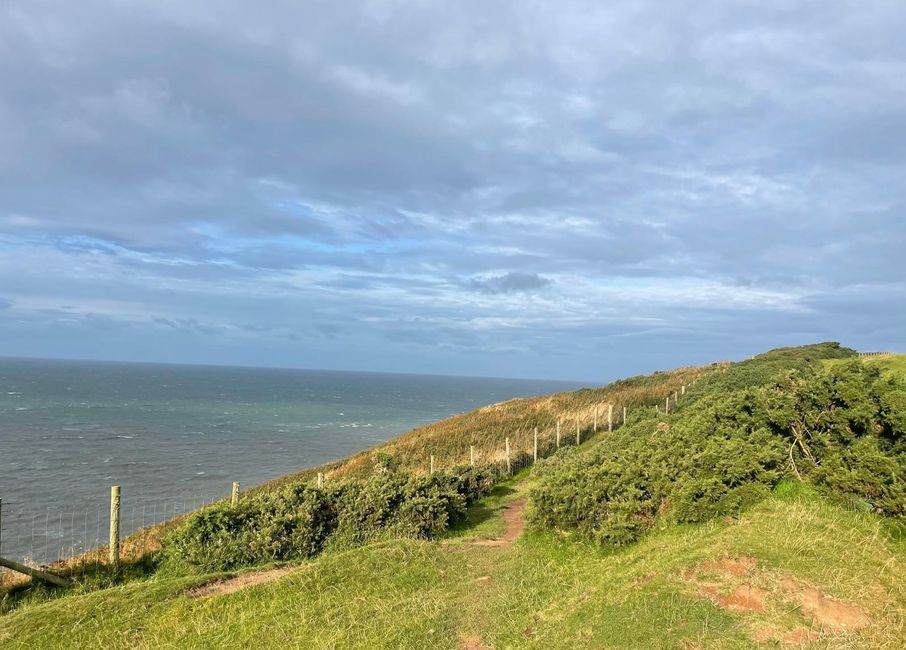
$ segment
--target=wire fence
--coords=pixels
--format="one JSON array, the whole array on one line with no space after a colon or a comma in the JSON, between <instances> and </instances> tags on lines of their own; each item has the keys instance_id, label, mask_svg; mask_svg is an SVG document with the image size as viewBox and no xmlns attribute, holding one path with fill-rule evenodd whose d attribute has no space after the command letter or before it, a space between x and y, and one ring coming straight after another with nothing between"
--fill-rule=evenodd
<instances>
[{"instance_id":1,"label":"wire fence","mask_svg":"<svg viewBox=\"0 0 906 650\"><path fill-rule=\"evenodd\" d=\"M604 431L614 431L625 423L629 415L629 409L615 404L604 403L574 413L562 414L551 426L524 428L500 435L497 446L471 446L466 452L439 454L435 456L429 452L427 471L438 471L468 464L479 466L498 465L510 472L515 473L554 453L559 449L581 444L592 434ZM675 404L681 395L677 392L675 396L667 397L665 403Z\"/></svg>"},{"instance_id":2,"label":"wire fence","mask_svg":"<svg viewBox=\"0 0 906 650\"><path fill-rule=\"evenodd\" d=\"M84 504L61 505L47 508L37 512L21 503L0 500L0 556L31 568L44 569L83 567L107 563L110 534L111 511L109 502L88 506ZM122 556L126 559L137 559L160 547L156 536L141 533L158 524L173 520L185 514L212 504L224 498L224 494L192 495L177 499L164 500L132 498L127 494L123 499L119 514L119 530ZM0 566L0 586L12 582L16 574Z\"/></svg>"}]
</instances>

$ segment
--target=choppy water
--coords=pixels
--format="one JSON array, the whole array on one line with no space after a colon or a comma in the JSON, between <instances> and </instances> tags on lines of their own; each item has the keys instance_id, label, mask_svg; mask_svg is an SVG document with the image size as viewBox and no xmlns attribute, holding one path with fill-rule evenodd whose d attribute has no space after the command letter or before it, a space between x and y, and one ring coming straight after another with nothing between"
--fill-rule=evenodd
<instances>
[{"instance_id":1,"label":"choppy water","mask_svg":"<svg viewBox=\"0 0 906 650\"><path fill-rule=\"evenodd\" d=\"M194 506L202 500L226 496L234 479L248 486L358 451L423 424L504 399L570 389L576 386L562 382L318 371L7 359L0 359L0 497L2 501L2 555L43 562L95 544L105 533L110 485L122 485L124 532Z\"/></svg>"}]
</instances>

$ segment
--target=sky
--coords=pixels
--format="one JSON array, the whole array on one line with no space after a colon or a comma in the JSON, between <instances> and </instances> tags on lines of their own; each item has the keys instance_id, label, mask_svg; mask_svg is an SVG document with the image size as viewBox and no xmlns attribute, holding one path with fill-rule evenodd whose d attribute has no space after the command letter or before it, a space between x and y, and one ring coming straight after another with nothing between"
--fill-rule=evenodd
<instances>
[{"instance_id":1,"label":"sky","mask_svg":"<svg viewBox=\"0 0 906 650\"><path fill-rule=\"evenodd\" d=\"M633 2L437 1L368 1L0 0L0 355L275 366L602 381L656 369L743 357L774 347L835 339L860 350L906 350L906 6L901 0Z\"/></svg>"}]
</instances>

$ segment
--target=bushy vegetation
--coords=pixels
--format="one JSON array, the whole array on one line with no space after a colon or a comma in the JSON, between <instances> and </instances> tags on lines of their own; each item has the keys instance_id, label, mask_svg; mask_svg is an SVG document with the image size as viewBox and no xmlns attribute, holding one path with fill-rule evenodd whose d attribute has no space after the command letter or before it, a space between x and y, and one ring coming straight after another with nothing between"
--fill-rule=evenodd
<instances>
[{"instance_id":1,"label":"bushy vegetation","mask_svg":"<svg viewBox=\"0 0 906 650\"><path fill-rule=\"evenodd\" d=\"M346 548L383 538L433 538L464 517L467 506L489 490L497 477L493 471L461 466L452 471L417 476L389 470L395 464L385 455L379 459L379 473L366 479L356 479L319 489L304 482L292 483L277 491L261 493L242 500L234 507L229 504L219 504L193 514L164 541L166 563L183 569L224 570L265 562L308 558L327 548Z\"/></svg>"},{"instance_id":2,"label":"bushy vegetation","mask_svg":"<svg viewBox=\"0 0 906 650\"><path fill-rule=\"evenodd\" d=\"M764 497L784 476L814 483L819 488L884 515L902 518L906 513L906 386L855 359L824 364L827 359L845 359L853 354L833 343L774 351L732 366L700 383L671 416L650 416L632 423L588 453L566 452L541 463L536 471L541 479L533 494L536 523L545 527L577 531L606 544L621 545L631 542L659 522L698 522L719 516L732 515Z\"/></svg>"}]
</instances>

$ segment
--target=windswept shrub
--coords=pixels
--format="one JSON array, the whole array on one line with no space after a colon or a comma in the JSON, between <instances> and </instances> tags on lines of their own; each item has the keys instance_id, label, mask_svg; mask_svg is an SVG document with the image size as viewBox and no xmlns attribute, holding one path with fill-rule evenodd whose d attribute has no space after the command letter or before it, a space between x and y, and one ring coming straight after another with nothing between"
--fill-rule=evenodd
<instances>
[{"instance_id":1,"label":"windswept shrub","mask_svg":"<svg viewBox=\"0 0 906 650\"><path fill-rule=\"evenodd\" d=\"M436 536L465 515L467 505L487 492L494 483L493 473L473 468L460 468L450 473L440 472L426 476L416 476L385 470L369 478L352 480L321 490L302 483L291 484L278 491L247 497L234 508L227 504L220 504L193 514L164 541L165 556L171 565L209 571L224 570L269 561L309 558L327 547L351 547L381 538L402 537L428 539Z\"/></svg>"},{"instance_id":2,"label":"windswept shrub","mask_svg":"<svg viewBox=\"0 0 906 650\"><path fill-rule=\"evenodd\" d=\"M230 569L263 561L310 557L321 550L325 541L336 526L336 515L325 491L301 485L290 485L278 492L265 494L241 501L235 508L227 504L219 504L194 513L164 541L165 556L171 564L195 567L209 571Z\"/></svg>"}]
</instances>

